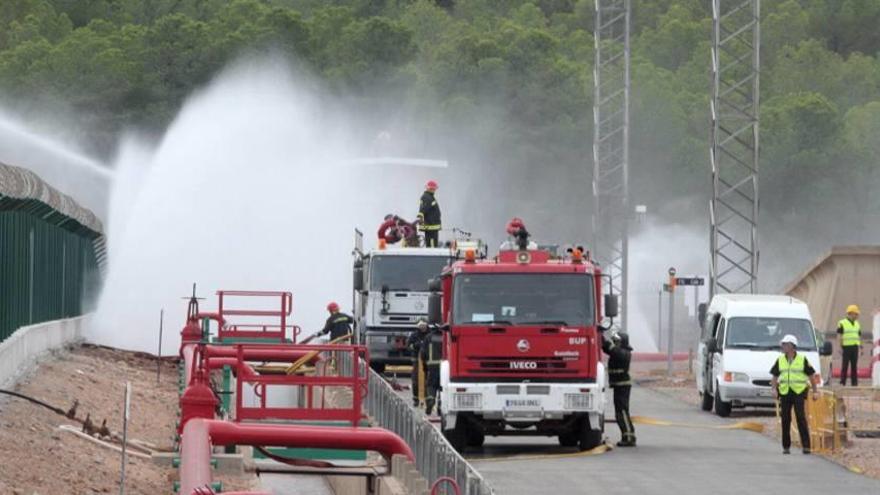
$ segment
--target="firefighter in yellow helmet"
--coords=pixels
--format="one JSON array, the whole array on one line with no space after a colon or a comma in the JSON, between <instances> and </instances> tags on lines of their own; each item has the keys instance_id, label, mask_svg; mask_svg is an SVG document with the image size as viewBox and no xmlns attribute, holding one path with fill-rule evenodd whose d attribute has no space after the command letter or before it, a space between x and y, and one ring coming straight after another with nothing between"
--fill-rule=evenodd
<instances>
[{"instance_id":1,"label":"firefighter in yellow helmet","mask_svg":"<svg viewBox=\"0 0 880 495\"><path fill-rule=\"evenodd\" d=\"M858 305L851 304L846 308L846 317L840 320L837 328L837 332L840 336L840 343L842 351L842 362L840 380L840 385L845 386L848 368L851 374L851 386L858 386L858 360L861 344L861 328L858 319L860 313Z\"/></svg>"},{"instance_id":2,"label":"firefighter in yellow helmet","mask_svg":"<svg viewBox=\"0 0 880 495\"><path fill-rule=\"evenodd\" d=\"M818 399L816 382L812 379L816 372L804 354L797 353L798 339L794 336L789 334L784 336L780 342L782 353L774 364L770 371L772 376L771 385L774 394L779 401L782 433L783 454L790 454L791 438L790 439L792 409L794 409L799 433L804 454L811 454L811 448L809 432L805 409L805 401L808 394L807 389L812 387L813 400Z\"/></svg>"}]
</instances>

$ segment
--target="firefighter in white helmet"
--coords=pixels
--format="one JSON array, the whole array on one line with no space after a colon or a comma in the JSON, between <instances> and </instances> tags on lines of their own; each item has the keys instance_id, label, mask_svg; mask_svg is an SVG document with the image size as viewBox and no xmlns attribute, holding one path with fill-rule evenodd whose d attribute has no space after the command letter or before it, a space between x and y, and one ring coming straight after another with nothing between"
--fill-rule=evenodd
<instances>
[{"instance_id":1,"label":"firefighter in white helmet","mask_svg":"<svg viewBox=\"0 0 880 495\"><path fill-rule=\"evenodd\" d=\"M772 378L771 385L774 395L779 402L781 421L783 454L789 454L791 443L790 433L791 427L791 414L794 409L804 454L811 454L810 438L805 409L805 402L808 392L808 388L812 387L813 396L814 400L818 398L814 377L815 371L804 354L797 353L798 339L793 335L789 334L784 336L780 342L782 353L774 364L770 371Z\"/></svg>"}]
</instances>

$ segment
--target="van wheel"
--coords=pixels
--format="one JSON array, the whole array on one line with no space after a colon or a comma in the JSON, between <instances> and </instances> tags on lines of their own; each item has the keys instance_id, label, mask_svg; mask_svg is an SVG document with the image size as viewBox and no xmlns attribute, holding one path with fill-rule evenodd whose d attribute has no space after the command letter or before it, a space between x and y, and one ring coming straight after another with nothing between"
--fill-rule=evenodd
<instances>
[{"instance_id":1,"label":"van wheel","mask_svg":"<svg viewBox=\"0 0 880 495\"><path fill-rule=\"evenodd\" d=\"M729 402L725 402L721 400L721 398L718 385L716 383L716 393L714 397L714 406L716 414L721 417L726 417L730 416L732 408L732 404Z\"/></svg>"},{"instance_id":2,"label":"van wheel","mask_svg":"<svg viewBox=\"0 0 880 495\"><path fill-rule=\"evenodd\" d=\"M587 451L597 447L603 443L603 432L599 429L592 429L590 424L589 417L585 417L579 425L578 438L578 446L581 451Z\"/></svg>"},{"instance_id":3,"label":"van wheel","mask_svg":"<svg viewBox=\"0 0 880 495\"><path fill-rule=\"evenodd\" d=\"M707 390L703 390L700 395L701 395L701 409L708 412L713 410L713 398L711 394Z\"/></svg>"}]
</instances>

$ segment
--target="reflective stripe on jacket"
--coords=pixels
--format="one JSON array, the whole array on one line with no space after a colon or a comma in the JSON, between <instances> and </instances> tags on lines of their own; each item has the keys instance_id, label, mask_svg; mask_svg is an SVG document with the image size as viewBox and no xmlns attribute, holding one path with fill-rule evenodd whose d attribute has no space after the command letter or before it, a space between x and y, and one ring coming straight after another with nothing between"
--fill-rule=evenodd
<instances>
[{"instance_id":1,"label":"reflective stripe on jacket","mask_svg":"<svg viewBox=\"0 0 880 495\"><path fill-rule=\"evenodd\" d=\"M425 191L421 197L418 216L419 222L419 229L425 231L441 230L441 213L440 208L433 192L429 191Z\"/></svg>"}]
</instances>

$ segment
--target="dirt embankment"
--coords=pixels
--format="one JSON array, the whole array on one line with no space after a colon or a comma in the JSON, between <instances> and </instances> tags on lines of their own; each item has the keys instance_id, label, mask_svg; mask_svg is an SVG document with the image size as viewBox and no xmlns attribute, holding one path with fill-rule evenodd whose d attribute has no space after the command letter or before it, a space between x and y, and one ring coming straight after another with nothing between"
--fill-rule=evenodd
<instances>
[{"instance_id":1,"label":"dirt embankment","mask_svg":"<svg viewBox=\"0 0 880 495\"><path fill-rule=\"evenodd\" d=\"M128 437L149 442L165 450L173 446L178 399L176 362L163 361L161 383L156 382L156 360L140 354L91 346L83 346L56 354L45 360L16 386L15 390L66 410L78 401L76 416L83 420L87 415L98 428L105 419L109 429L120 433L122 429L122 412L125 381L132 384L131 418ZM74 425L81 430L82 424L20 399L0 395L0 475L0 493L22 495L57 493L82 495L119 492L121 460L120 453L58 429L58 425ZM149 460L129 456L126 468L126 494L172 493L172 482L178 478L176 469L160 467ZM234 477L218 476L226 489L251 489L255 478L251 475Z\"/></svg>"}]
</instances>

